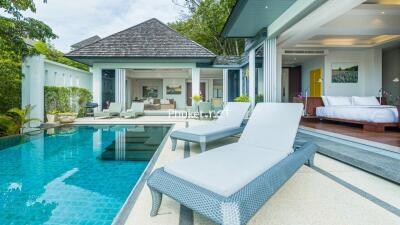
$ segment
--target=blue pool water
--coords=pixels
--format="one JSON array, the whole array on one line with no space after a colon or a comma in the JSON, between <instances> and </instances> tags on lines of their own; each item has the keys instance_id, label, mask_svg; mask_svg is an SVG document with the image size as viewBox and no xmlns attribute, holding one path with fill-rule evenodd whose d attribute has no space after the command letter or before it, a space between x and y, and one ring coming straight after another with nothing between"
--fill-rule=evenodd
<instances>
[{"instance_id":1,"label":"blue pool water","mask_svg":"<svg viewBox=\"0 0 400 225\"><path fill-rule=\"evenodd\" d=\"M110 224L122 206L148 164L149 160L168 131L169 126L145 126L141 125L121 126L68 126L49 130L12 139L0 139L0 224L19 224ZM15 146L9 147L10 143ZM101 156L106 153L106 157Z\"/></svg>"}]
</instances>

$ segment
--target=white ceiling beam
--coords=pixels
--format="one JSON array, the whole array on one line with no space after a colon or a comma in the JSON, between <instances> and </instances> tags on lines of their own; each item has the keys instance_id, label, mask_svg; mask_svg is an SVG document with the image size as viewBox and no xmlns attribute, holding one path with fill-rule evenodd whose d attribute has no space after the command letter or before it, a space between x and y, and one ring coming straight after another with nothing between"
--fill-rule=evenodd
<instances>
[{"instance_id":1,"label":"white ceiling beam","mask_svg":"<svg viewBox=\"0 0 400 225\"><path fill-rule=\"evenodd\" d=\"M307 10L314 5L318 4L324 0L298 0L294 3L280 16L271 24L268 27L268 38L272 38L277 36L287 28L295 22L293 21L299 20L299 17Z\"/></svg>"}]
</instances>

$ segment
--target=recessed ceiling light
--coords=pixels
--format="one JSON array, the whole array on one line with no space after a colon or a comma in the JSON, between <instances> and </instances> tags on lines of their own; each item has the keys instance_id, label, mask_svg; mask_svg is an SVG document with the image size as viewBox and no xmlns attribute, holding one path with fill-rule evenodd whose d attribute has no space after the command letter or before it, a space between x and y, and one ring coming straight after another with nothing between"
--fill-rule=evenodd
<instances>
[{"instance_id":1,"label":"recessed ceiling light","mask_svg":"<svg viewBox=\"0 0 400 225\"><path fill-rule=\"evenodd\" d=\"M264 7L267 9L270 7L267 5Z\"/></svg>"},{"instance_id":2,"label":"recessed ceiling light","mask_svg":"<svg viewBox=\"0 0 400 225\"><path fill-rule=\"evenodd\" d=\"M382 10L381 14L385 14L384 10L383 12Z\"/></svg>"},{"instance_id":3,"label":"recessed ceiling light","mask_svg":"<svg viewBox=\"0 0 400 225\"><path fill-rule=\"evenodd\" d=\"M296 58L293 59L296 60Z\"/></svg>"}]
</instances>

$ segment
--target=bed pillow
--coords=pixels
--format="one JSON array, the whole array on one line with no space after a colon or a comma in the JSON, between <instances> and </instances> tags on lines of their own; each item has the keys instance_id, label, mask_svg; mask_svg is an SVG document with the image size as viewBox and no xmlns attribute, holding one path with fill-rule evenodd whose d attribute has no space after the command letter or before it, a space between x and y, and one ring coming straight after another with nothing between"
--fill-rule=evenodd
<instances>
[{"instance_id":1,"label":"bed pillow","mask_svg":"<svg viewBox=\"0 0 400 225\"><path fill-rule=\"evenodd\" d=\"M352 101L351 97L340 97L332 96L328 96L326 97L329 104L329 106L348 106L352 105Z\"/></svg>"},{"instance_id":2,"label":"bed pillow","mask_svg":"<svg viewBox=\"0 0 400 225\"><path fill-rule=\"evenodd\" d=\"M328 101L327 96L321 96L323 103L325 107L329 106L329 102Z\"/></svg>"},{"instance_id":3,"label":"bed pillow","mask_svg":"<svg viewBox=\"0 0 400 225\"><path fill-rule=\"evenodd\" d=\"M354 96L352 97L353 103L354 105L361 106L374 106L381 105L375 96L363 97Z\"/></svg>"}]
</instances>

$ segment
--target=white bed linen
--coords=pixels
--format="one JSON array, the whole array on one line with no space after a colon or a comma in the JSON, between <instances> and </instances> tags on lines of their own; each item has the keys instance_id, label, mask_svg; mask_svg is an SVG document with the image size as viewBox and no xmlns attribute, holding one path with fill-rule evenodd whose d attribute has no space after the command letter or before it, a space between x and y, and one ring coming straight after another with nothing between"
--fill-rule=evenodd
<instances>
[{"instance_id":1,"label":"white bed linen","mask_svg":"<svg viewBox=\"0 0 400 225\"><path fill-rule=\"evenodd\" d=\"M363 121L378 123L393 123L398 122L398 116L399 118L398 112L396 107L390 106L386 106L382 105L380 106L339 106L317 107L316 110L316 115L320 117L326 117L333 118L350 120Z\"/></svg>"}]
</instances>

